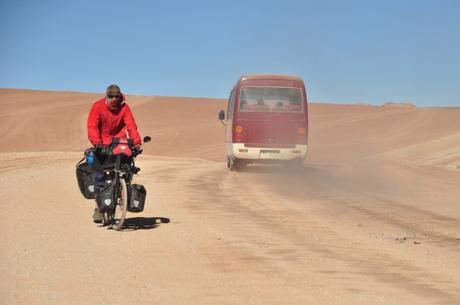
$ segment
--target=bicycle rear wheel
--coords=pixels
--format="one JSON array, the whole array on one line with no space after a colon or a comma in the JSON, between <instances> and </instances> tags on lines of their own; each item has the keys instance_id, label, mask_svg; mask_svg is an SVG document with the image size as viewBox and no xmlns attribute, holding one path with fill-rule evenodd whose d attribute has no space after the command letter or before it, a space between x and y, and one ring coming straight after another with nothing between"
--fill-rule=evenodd
<instances>
[{"instance_id":1,"label":"bicycle rear wheel","mask_svg":"<svg viewBox=\"0 0 460 305\"><path fill-rule=\"evenodd\" d=\"M120 185L120 189L118 193L119 194L117 200L116 199L115 209L112 216L112 221L111 228L117 231L121 230L122 227L125 220L127 208L128 200L128 195L126 182L123 178L119 180Z\"/></svg>"}]
</instances>

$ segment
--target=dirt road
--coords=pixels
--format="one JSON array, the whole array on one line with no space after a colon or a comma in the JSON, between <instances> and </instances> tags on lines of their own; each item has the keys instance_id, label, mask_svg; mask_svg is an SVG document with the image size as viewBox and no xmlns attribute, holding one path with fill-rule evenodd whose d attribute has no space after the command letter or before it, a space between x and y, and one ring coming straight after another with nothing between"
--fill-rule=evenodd
<instances>
[{"instance_id":1,"label":"dirt road","mask_svg":"<svg viewBox=\"0 0 460 305\"><path fill-rule=\"evenodd\" d=\"M1 293L4 304L292 304L455 304L460 302L460 222L453 213L458 209L458 202L441 197L444 192L459 192L447 179L437 194L442 207L434 207L431 211L424 208L426 199L423 194L409 201L418 203L416 207L406 205L405 192L380 176L379 182L353 184L346 168L313 164L306 165L303 171L291 173L280 167L251 167L244 173L228 172L223 163L196 159L153 157L141 156L139 164L143 169L137 181L144 184L149 191L146 211L138 215L130 213L125 232L114 232L90 223L93 202L83 199L75 186L73 165L80 155L73 153L2 154L0 191L2 195L1 224ZM419 174L398 168L409 180L420 179ZM368 169L362 169L363 180L372 178ZM393 165L380 164L388 173Z\"/></svg>"}]
</instances>

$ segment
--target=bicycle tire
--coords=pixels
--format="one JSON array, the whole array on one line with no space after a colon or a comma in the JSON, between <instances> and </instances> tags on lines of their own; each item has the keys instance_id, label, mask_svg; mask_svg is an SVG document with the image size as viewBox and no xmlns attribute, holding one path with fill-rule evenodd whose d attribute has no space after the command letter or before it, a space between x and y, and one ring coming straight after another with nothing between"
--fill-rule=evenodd
<instances>
[{"instance_id":1,"label":"bicycle tire","mask_svg":"<svg viewBox=\"0 0 460 305\"><path fill-rule=\"evenodd\" d=\"M120 186L119 198L117 198L115 206L115 209L112 216L112 221L111 228L114 230L118 231L122 229L125 220L127 208L128 200L128 195L126 182L123 178L119 180Z\"/></svg>"}]
</instances>

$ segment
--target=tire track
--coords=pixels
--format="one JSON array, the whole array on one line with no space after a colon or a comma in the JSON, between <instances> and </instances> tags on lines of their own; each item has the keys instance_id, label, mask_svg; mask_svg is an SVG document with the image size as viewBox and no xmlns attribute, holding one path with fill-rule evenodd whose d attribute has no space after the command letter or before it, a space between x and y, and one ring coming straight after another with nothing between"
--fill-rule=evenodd
<instances>
[{"instance_id":1,"label":"tire track","mask_svg":"<svg viewBox=\"0 0 460 305\"><path fill-rule=\"evenodd\" d=\"M411 294L421 294L433 300L441 300L440 304L446 302L451 303L460 302L460 295L448 287L458 287L458 283L440 273L412 264L411 261L370 248L364 241L357 245L355 239L343 240L344 236L336 233L340 229L326 221L324 225L319 221L298 209L274 207L270 200L277 202L267 192L265 197L251 189L241 192L242 186L237 177L231 173L222 175L221 169L190 179L188 186L200 195L190 201L190 210L204 214L213 214L208 206L203 206L204 202L213 201L212 209L218 209L225 218L236 219L232 223L232 233L239 246L243 245L245 253L238 257L254 256L252 270L264 272L276 272L287 280L295 278L301 281L305 279L305 274L296 271L296 267L303 266L308 258L319 261L324 257L333 265L347 265L352 266L341 274L364 276L393 288L394 283ZM345 203L347 208L372 216L381 216L373 212ZM321 269L330 270L324 263L315 272L320 273ZM396 222L390 216L382 221ZM332 204L339 204L343 206L345 202L337 201ZM260 252L263 247L271 250ZM244 232L254 232L250 236ZM281 198L282 202L290 199ZM261 236L267 237L261 241ZM216 198L216 193L221 195ZM238 196L236 190L240 190ZM223 265L229 265L228 261ZM395 224L401 225L400 221Z\"/></svg>"}]
</instances>

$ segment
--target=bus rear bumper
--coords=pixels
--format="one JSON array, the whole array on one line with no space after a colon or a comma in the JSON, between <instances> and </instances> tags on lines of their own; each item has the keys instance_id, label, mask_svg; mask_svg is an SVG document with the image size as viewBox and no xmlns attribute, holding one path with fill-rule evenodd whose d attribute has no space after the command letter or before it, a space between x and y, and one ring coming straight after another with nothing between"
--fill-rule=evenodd
<instances>
[{"instance_id":1,"label":"bus rear bumper","mask_svg":"<svg viewBox=\"0 0 460 305\"><path fill-rule=\"evenodd\" d=\"M230 158L234 159L261 160L284 160L303 159L306 157L307 149L307 145L297 145L293 148L267 148L249 147L245 147L244 143L227 143L227 154Z\"/></svg>"}]
</instances>

